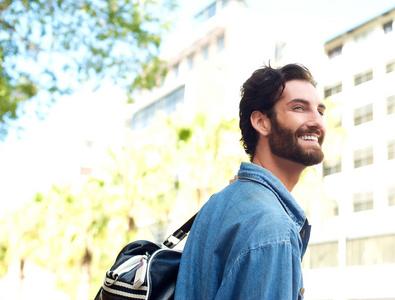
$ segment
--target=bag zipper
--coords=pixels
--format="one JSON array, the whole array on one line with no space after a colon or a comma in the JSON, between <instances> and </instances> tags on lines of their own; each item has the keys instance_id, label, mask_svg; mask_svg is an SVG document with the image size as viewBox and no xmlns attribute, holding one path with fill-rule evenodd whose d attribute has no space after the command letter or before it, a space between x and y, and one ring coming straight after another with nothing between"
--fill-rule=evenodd
<instances>
[{"instance_id":1,"label":"bag zipper","mask_svg":"<svg viewBox=\"0 0 395 300\"><path fill-rule=\"evenodd\" d=\"M150 284L150 276L147 275L150 273L150 269L153 258L159 253L165 251L171 251L178 252L182 253L182 250L177 250L171 249L166 247L165 249L159 249L154 252L150 255L148 259L148 263L146 271L147 281L147 292L145 300L149 299L150 291L151 293Z\"/></svg>"},{"instance_id":2,"label":"bag zipper","mask_svg":"<svg viewBox=\"0 0 395 300\"><path fill-rule=\"evenodd\" d=\"M110 272L113 274L119 276L124 273L129 271L138 265L143 258L147 259L147 256L145 255L137 255L130 258L123 263L114 270Z\"/></svg>"}]
</instances>

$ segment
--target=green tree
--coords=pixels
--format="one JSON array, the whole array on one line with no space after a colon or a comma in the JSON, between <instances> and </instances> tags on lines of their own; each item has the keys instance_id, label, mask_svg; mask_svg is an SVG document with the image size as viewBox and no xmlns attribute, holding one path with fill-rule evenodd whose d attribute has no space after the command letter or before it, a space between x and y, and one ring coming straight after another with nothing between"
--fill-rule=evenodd
<instances>
[{"instance_id":1,"label":"green tree","mask_svg":"<svg viewBox=\"0 0 395 300\"><path fill-rule=\"evenodd\" d=\"M192 120L184 121L183 122L182 113L173 115L171 119L159 121L150 132L158 131L158 136L152 135L153 141L145 145L138 143L132 143L125 151L125 157L135 164L135 168L141 170L125 181L132 183L138 191L135 198L138 203L146 202L150 209L151 214L156 216L155 219L168 222L170 213L174 214L176 210L182 207L181 212L176 213L181 220L174 225L176 227L198 210L211 195L226 186L237 170L241 161L247 158L239 142L240 136L237 119L227 120L220 117L213 122L202 113L198 113ZM132 139L132 141L140 140L138 136Z\"/></svg>"},{"instance_id":2,"label":"green tree","mask_svg":"<svg viewBox=\"0 0 395 300\"><path fill-rule=\"evenodd\" d=\"M230 120L219 118L215 122L211 121L202 113L196 115L193 125L190 127L194 129L190 141L186 146L184 151L186 160L185 165L188 166L188 174L189 182L196 195L196 202L197 208L200 208L209 198L213 193L217 192L227 185L229 181L236 173L240 165L241 161L248 159L239 141L240 137L240 133L238 125L238 119L235 118Z\"/></svg>"},{"instance_id":3,"label":"green tree","mask_svg":"<svg viewBox=\"0 0 395 300\"><path fill-rule=\"evenodd\" d=\"M46 195L39 194L21 210L8 216L0 224L4 233L1 238L0 258L1 272L5 273L9 264L17 258L20 264L20 279L23 283L25 261L45 267L56 275L59 287L75 299L80 286L89 287L91 300L102 283L104 274L113 263L116 256L122 247L131 240L146 239L161 242L170 229L175 229L200 208L210 195L228 184L243 157L244 153L238 141L239 137L236 120L221 120L212 124L202 113L190 122L181 122L177 116L171 119L159 118L161 140L154 138L155 143L131 143L119 153L108 151L112 158L112 162L103 167L102 178L90 178L77 190L67 186L53 186ZM181 212L175 209L182 205Z\"/></svg>"},{"instance_id":4,"label":"green tree","mask_svg":"<svg viewBox=\"0 0 395 300\"><path fill-rule=\"evenodd\" d=\"M58 1L48 0L5 0L0 3L0 137L4 138L11 123L18 118L24 101L34 99L38 106L38 113L59 94L70 93L80 84L89 80L95 82L95 86L99 86L104 78L124 87L128 93L130 101L133 90L140 88L152 88L166 72L163 62L157 57L164 33L169 31L176 0L166 0L162 1L150 0L139 1L135 0L62 0Z\"/></svg>"},{"instance_id":5,"label":"green tree","mask_svg":"<svg viewBox=\"0 0 395 300\"><path fill-rule=\"evenodd\" d=\"M4 243L2 247L1 265L6 268L9 264L17 259L19 261L21 286L23 286L24 274L24 266L27 261L43 267L54 273L57 279L57 286L68 293L72 299L76 299L79 291L90 291L89 299L91 299L100 286L106 269L112 264L116 255L123 245L133 237L134 231L125 226L127 218L128 204L123 202L121 197L110 186L106 186L102 181L91 179L84 184L80 191L72 192L70 187L53 186L47 195L37 194L32 202L27 203L23 209L14 213L9 213L3 222L2 228Z\"/></svg>"}]
</instances>

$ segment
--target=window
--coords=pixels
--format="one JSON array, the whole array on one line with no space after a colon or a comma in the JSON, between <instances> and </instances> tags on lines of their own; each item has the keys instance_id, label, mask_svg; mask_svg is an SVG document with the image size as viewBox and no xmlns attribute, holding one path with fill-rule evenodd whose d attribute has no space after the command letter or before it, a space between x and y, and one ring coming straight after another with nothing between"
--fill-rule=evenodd
<instances>
[{"instance_id":1,"label":"window","mask_svg":"<svg viewBox=\"0 0 395 300\"><path fill-rule=\"evenodd\" d=\"M216 3L214 3L210 5L207 9L207 19L211 18L212 17L216 14Z\"/></svg>"},{"instance_id":2,"label":"window","mask_svg":"<svg viewBox=\"0 0 395 300\"><path fill-rule=\"evenodd\" d=\"M387 97L387 115L394 114L395 112L395 95L390 95L392 96Z\"/></svg>"},{"instance_id":3,"label":"window","mask_svg":"<svg viewBox=\"0 0 395 300\"><path fill-rule=\"evenodd\" d=\"M349 266L374 265L377 264L390 264L395 263L395 235L387 235L385 236L378 236L366 238L356 239L347 240L346 245L346 265Z\"/></svg>"},{"instance_id":4,"label":"window","mask_svg":"<svg viewBox=\"0 0 395 300\"><path fill-rule=\"evenodd\" d=\"M276 41L275 44L275 59L278 61L284 58L284 52L287 44L284 42L280 41Z\"/></svg>"},{"instance_id":5,"label":"window","mask_svg":"<svg viewBox=\"0 0 395 300\"><path fill-rule=\"evenodd\" d=\"M136 112L133 117L132 122L132 130L138 130L146 127L153 123L156 117L156 113L159 111L163 111L168 115L173 112L177 109L177 105L184 102L184 97L185 85L179 88L161 98L147 106Z\"/></svg>"},{"instance_id":6,"label":"window","mask_svg":"<svg viewBox=\"0 0 395 300\"><path fill-rule=\"evenodd\" d=\"M174 76L176 79L179 75L179 65L177 62L177 64L173 66Z\"/></svg>"},{"instance_id":7,"label":"window","mask_svg":"<svg viewBox=\"0 0 395 300\"><path fill-rule=\"evenodd\" d=\"M354 85L356 86L368 81L372 80L373 78L373 72L374 71L370 70L358 74L354 76Z\"/></svg>"},{"instance_id":8,"label":"window","mask_svg":"<svg viewBox=\"0 0 395 300\"><path fill-rule=\"evenodd\" d=\"M392 72L395 71L395 61L390 61L392 62L388 62L386 65L386 72L387 74Z\"/></svg>"},{"instance_id":9,"label":"window","mask_svg":"<svg viewBox=\"0 0 395 300\"><path fill-rule=\"evenodd\" d=\"M366 191L358 193L357 193L353 195L353 210L354 212L358 212L362 211L369 210L373 209L373 191Z\"/></svg>"},{"instance_id":10,"label":"window","mask_svg":"<svg viewBox=\"0 0 395 300\"><path fill-rule=\"evenodd\" d=\"M342 54L342 49L343 45L339 45L341 46L338 46L330 50L329 49L327 54L329 59L333 59L333 58L338 56Z\"/></svg>"},{"instance_id":11,"label":"window","mask_svg":"<svg viewBox=\"0 0 395 300\"><path fill-rule=\"evenodd\" d=\"M95 144L95 142L91 140L85 140L84 143L86 148L93 148Z\"/></svg>"},{"instance_id":12,"label":"window","mask_svg":"<svg viewBox=\"0 0 395 300\"><path fill-rule=\"evenodd\" d=\"M206 8L204 9L195 16L195 18L200 25L202 23L213 17L216 13L216 2L215 2L211 4Z\"/></svg>"},{"instance_id":13,"label":"window","mask_svg":"<svg viewBox=\"0 0 395 300\"><path fill-rule=\"evenodd\" d=\"M229 3L231 1L229 0L222 0L222 8L226 7Z\"/></svg>"},{"instance_id":14,"label":"window","mask_svg":"<svg viewBox=\"0 0 395 300\"><path fill-rule=\"evenodd\" d=\"M389 206L395 206L395 185L388 187L387 193L388 203Z\"/></svg>"},{"instance_id":15,"label":"window","mask_svg":"<svg viewBox=\"0 0 395 300\"><path fill-rule=\"evenodd\" d=\"M385 34L390 33L388 32L392 32L393 28L392 27L392 21L390 21L384 24L383 25L383 30Z\"/></svg>"},{"instance_id":16,"label":"window","mask_svg":"<svg viewBox=\"0 0 395 300\"><path fill-rule=\"evenodd\" d=\"M341 171L341 160L339 157L339 159L332 161L326 161L326 159L323 163L323 176L327 176L333 174L340 173Z\"/></svg>"},{"instance_id":17,"label":"window","mask_svg":"<svg viewBox=\"0 0 395 300\"><path fill-rule=\"evenodd\" d=\"M373 31L371 30L367 30L369 31L366 31L356 36L354 40L355 40L356 43L360 43L368 40L370 36L371 36Z\"/></svg>"},{"instance_id":18,"label":"window","mask_svg":"<svg viewBox=\"0 0 395 300\"><path fill-rule=\"evenodd\" d=\"M341 82L333 86L329 87L325 87L324 92L324 94L325 98L341 92L342 92L342 84Z\"/></svg>"},{"instance_id":19,"label":"window","mask_svg":"<svg viewBox=\"0 0 395 300\"><path fill-rule=\"evenodd\" d=\"M217 39L217 52L221 52L224 48L225 47L224 40L224 34L221 34Z\"/></svg>"},{"instance_id":20,"label":"window","mask_svg":"<svg viewBox=\"0 0 395 300\"><path fill-rule=\"evenodd\" d=\"M327 117L330 121L329 121L334 128L341 128L342 126L342 115L340 111L338 111L334 114L331 114L331 115ZM333 111L332 109L331 112Z\"/></svg>"},{"instance_id":21,"label":"window","mask_svg":"<svg viewBox=\"0 0 395 300\"><path fill-rule=\"evenodd\" d=\"M190 71L193 67L194 61L194 54L190 54L192 55L189 55L187 59L188 61L188 68Z\"/></svg>"},{"instance_id":22,"label":"window","mask_svg":"<svg viewBox=\"0 0 395 300\"><path fill-rule=\"evenodd\" d=\"M204 45L202 48L202 53L201 51L203 59L203 60L207 60L208 58L208 44Z\"/></svg>"},{"instance_id":23,"label":"window","mask_svg":"<svg viewBox=\"0 0 395 300\"><path fill-rule=\"evenodd\" d=\"M86 167L81 167L80 170L80 175L85 176L87 176L92 175L92 168Z\"/></svg>"},{"instance_id":24,"label":"window","mask_svg":"<svg viewBox=\"0 0 395 300\"><path fill-rule=\"evenodd\" d=\"M373 164L373 146L371 146L366 148L365 148L354 151L354 168L357 168Z\"/></svg>"},{"instance_id":25,"label":"window","mask_svg":"<svg viewBox=\"0 0 395 300\"><path fill-rule=\"evenodd\" d=\"M372 103L361 107L354 110L354 126L356 126L373 120L373 105Z\"/></svg>"},{"instance_id":26,"label":"window","mask_svg":"<svg viewBox=\"0 0 395 300\"><path fill-rule=\"evenodd\" d=\"M338 216L339 214L339 207L337 201L336 201L332 199L332 207L331 211L328 212L328 215L331 216ZM332 215L329 214L333 213L332 214Z\"/></svg>"},{"instance_id":27,"label":"window","mask_svg":"<svg viewBox=\"0 0 395 300\"><path fill-rule=\"evenodd\" d=\"M335 199L331 198L327 198L325 199L326 205L325 203L326 208L325 211L324 218L331 218L339 215L339 207L338 203Z\"/></svg>"},{"instance_id":28,"label":"window","mask_svg":"<svg viewBox=\"0 0 395 300\"><path fill-rule=\"evenodd\" d=\"M392 140L387 142L387 156L388 160L395 159L395 140Z\"/></svg>"},{"instance_id":29,"label":"window","mask_svg":"<svg viewBox=\"0 0 395 300\"><path fill-rule=\"evenodd\" d=\"M310 269L329 268L338 267L338 242L330 242L328 243L316 244L312 244L308 247L305 255L303 261L303 268Z\"/></svg>"}]
</instances>

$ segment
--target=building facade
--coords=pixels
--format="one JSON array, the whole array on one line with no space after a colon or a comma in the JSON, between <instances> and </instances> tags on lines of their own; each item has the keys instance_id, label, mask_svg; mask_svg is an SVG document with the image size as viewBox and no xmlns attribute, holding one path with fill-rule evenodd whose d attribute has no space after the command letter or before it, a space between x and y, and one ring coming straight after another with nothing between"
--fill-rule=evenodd
<instances>
[{"instance_id":1,"label":"building facade","mask_svg":"<svg viewBox=\"0 0 395 300\"><path fill-rule=\"evenodd\" d=\"M323 59L323 67L325 71L323 96L332 106L335 117L331 124L338 136L330 140L322 170L325 196L333 205L323 215L321 210L321 221L314 228L308 252L304 262L307 299L336 299L340 300L363 299L395 299L395 153L395 34L394 29L395 9L394 9L326 42L324 47L326 55Z\"/></svg>"},{"instance_id":2,"label":"building facade","mask_svg":"<svg viewBox=\"0 0 395 300\"><path fill-rule=\"evenodd\" d=\"M332 134L328 134L324 163L315 170L319 177L312 187L316 192L308 204L308 211L313 228L309 247L304 260L305 299L348 300L364 299L368 300L395 299L395 151L395 35L394 29L395 9L388 12L326 42L323 49L311 53L305 51L316 51L320 47L306 47L303 43L293 44L285 32L275 32L270 17L249 10L243 1L218 0L198 14L196 20L198 24L188 35L171 42L165 57L169 64L169 71L161 87L139 94L140 101L128 123L129 139L150 142L149 137L160 135L160 128L155 127L155 119L158 112L169 115L178 110L184 118L192 118L196 113L203 112L213 120L223 117L236 118L238 114L240 87L256 68L270 61L271 65L281 65L298 59L298 46L303 52L303 57L319 58L314 62L308 62L320 67L319 90L329 107L328 117Z\"/></svg>"},{"instance_id":3,"label":"building facade","mask_svg":"<svg viewBox=\"0 0 395 300\"><path fill-rule=\"evenodd\" d=\"M144 129L150 131L158 111L168 115L177 110L182 110L185 117L190 119L197 113L202 112L211 119L218 119L222 117L234 118L238 116L238 105L241 85L252 73L255 69L270 61L274 65L285 57L286 45L280 33L267 33L258 37L254 28L268 28L271 22L270 18L247 8L244 0L217 0L197 14L195 18L195 26L187 35L175 36L167 42L167 46L163 51L162 59L168 62L169 70L165 79L160 87L148 92L142 92L136 98L141 105L137 105L136 110L129 122L129 127L135 135Z\"/></svg>"}]
</instances>

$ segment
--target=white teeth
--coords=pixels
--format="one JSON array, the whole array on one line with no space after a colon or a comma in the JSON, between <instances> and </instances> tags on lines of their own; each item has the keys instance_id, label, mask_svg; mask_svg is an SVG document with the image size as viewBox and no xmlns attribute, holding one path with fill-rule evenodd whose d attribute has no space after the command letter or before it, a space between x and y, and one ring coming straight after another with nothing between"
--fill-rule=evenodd
<instances>
[{"instance_id":1,"label":"white teeth","mask_svg":"<svg viewBox=\"0 0 395 300\"><path fill-rule=\"evenodd\" d=\"M305 136L301 136L299 137L303 140L309 140L318 142L318 138L314 136L310 136L306 135Z\"/></svg>"}]
</instances>

